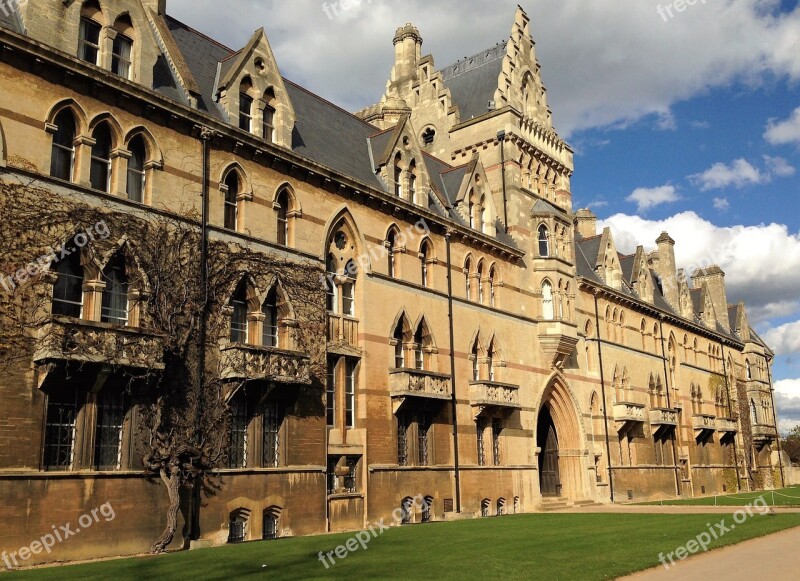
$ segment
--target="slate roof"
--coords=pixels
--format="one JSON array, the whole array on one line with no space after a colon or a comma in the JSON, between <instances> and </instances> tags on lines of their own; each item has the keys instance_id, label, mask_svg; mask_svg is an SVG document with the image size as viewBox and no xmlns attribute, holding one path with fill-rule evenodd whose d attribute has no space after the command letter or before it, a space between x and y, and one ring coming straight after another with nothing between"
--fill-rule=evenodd
<instances>
[{"instance_id":1,"label":"slate roof","mask_svg":"<svg viewBox=\"0 0 800 581\"><path fill-rule=\"evenodd\" d=\"M450 90L454 105L459 107L460 121L464 121L483 115L489 111L488 105L494 98L502 68L503 58L506 54L507 41L494 47L476 54L466 59L453 64L441 70L445 84Z\"/></svg>"},{"instance_id":2,"label":"slate roof","mask_svg":"<svg viewBox=\"0 0 800 581\"><path fill-rule=\"evenodd\" d=\"M584 239L576 237L575 241L576 257L576 265L577 275L593 282L603 284L602 279L595 273L594 268L600 245L600 235Z\"/></svg>"},{"instance_id":3,"label":"slate roof","mask_svg":"<svg viewBox=\"0 0 800 581\"><path fill-rule=\"evenodd\" d=\"M191 28L171 17L165 16L168 27L174 38L176 43L200 89L200 97L198 101L198 108L210 114L220 120L227 122L226 113L214 102L214 92L217 76L218 64L234 53L232 50Z\"/></svg>"},{"instance_id":4,"label":"slate roof","mask_svg":"<svg viewBox=\"0 0 800 581\"><path fill-rule=\"evenodd\" d=\"M292 137L292 150L316 162L363 182L380 190L386 191L386 187L374 171L369 153L368 138L375 134L375 127L292 82L284 79L288 95L295 110L296 122Z\"/></svg>"},{"instance_id":5,"label":"slate roof","mask_svg":"<svg viewBox=\"0 0 800 581\"><path fill-rule=\"evenodd\" d=\"M543 199L537 199L537 200L531 210L531 215L536 214L556 215L569 222L571 222L570 218L564 211Z\"/></svg>"}]
</instances>

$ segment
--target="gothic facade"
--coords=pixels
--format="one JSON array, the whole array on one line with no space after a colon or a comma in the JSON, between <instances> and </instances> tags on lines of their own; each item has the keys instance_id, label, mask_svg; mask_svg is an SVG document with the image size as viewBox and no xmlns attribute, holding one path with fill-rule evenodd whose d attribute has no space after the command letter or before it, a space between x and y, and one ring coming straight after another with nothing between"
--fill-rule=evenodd
<instances>
[{"instance_id":1,"label":"gothic facade","mask_svg":"<svg viewBox=\"0 0 800 581\"><path fill-rule=\"evenodd\" d=\"M772 460L777 436L770 369L774 354L749 325L745 304L728 301L722 270L706 265L687 275L675 267L674 242L666 232L630 256L618 252L610 229L599 232L595 215L572 207L573 151L555 131L526 12L517 9L508 40L442 69L423 53L421 32L409 23L394 35L395 60L378 103L352 115L282 76L263 28L236 51L166 15L165 0L94 0L62 3L32 0L0 13L0 195L10 196L14 186L37 184L23 200L31 214L69 201L144 220L166 216L223 243L320 271L315 303L324 321L311 343L297 339L314 310L297 304L289 278L267 270L249 272L231 287L214 321L225 327L214 353L228 416L227 454L215 469L217 488L197 507L196 543L211 544L358 529L400 510L405 523L536 511L550 504L601 503L730 492L782 485L781 467ZM25 335L34 347L23 357L4 345L0 397L0 547L10 550L107 502L116 508L115 518L26 563L143 552L160 533L169 501L163 484L145 479L137 444L137 406L126 399L119 377L163 368L164 337L149 327L147 275L137 274L137 235L118 218L108 238L44 265L28 282L47 296L38 326ZM24 286L16 264L6 263L1 291L12 299ZM190 502L183 498L176 547L188 536ZM427 506L410 503L421 494Z\"/></svg>"}]
</instances>

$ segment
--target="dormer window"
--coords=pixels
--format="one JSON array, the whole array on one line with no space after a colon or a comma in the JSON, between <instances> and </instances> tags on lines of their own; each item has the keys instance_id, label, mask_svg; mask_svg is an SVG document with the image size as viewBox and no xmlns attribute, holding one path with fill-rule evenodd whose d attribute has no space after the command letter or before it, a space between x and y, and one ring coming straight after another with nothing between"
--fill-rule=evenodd
<instances>
[{"instance_id":1,"label":"dormer window","mask_svg":"<svg viewBox=\"0 0 800 581\"><path fill-rule=\"evenodd\" d=\"M240 93L239 106L239 128L247 132L251 132L252 122L252 111L253 99L245 93Z\"/></svg>"},{"instance_id":2,"label":"dormer window","mask_svg":"<svg viewBox=\"0 0 800 581\"><path fill-rule=\"evenodd\" d=\"M275 109L268 105L264 108L263 117L263 138L270 143L274 142L274 123Z\"/></svg>"},{"instance_id":3,"label":"dormer window","mask_svg":"<svg viewBox=\"0 0 800 581\"><path fill-rule=\"evenodd\" d=\"M549 238L549 234L548 230L545 225L541 225L538 230L538 241L539 253L540 257L550 257Z\"/></svg>"},{"instance_id":4,"label":"dormer window","mask_svg":"<svg viewBox=\"0 0 800 581\"><path fill-rule=\"evenodd\" d=\"M101 28L100 24L87 18L82 18L80 23L79 40L79 48L78 57L82 60L98 66L98 59L100 51L99 43Z\"/></svg>"},{"instance_id":5,"label":"dormer window","mask_svg":"<svg viewBox=\"0 0 800 581\"><path fill-rule=\"evenodd\" d=\"M132 59L132 54L133 40L122 34L117 34L113 41L112 64L112 72L126 79L130 79Z\"/></svg>"}]
</instances>

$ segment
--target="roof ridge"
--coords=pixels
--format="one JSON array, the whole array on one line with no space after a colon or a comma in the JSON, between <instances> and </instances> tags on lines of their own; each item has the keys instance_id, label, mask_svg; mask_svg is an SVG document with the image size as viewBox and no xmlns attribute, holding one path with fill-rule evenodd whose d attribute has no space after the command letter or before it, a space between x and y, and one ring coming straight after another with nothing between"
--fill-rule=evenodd
<instances>
[{"instance_id":1,"label":"roof ridge","mask_svg":"<svg viewBox=\"0 0 800 581\"><path fill-rule=\"evenodd\" d=\"M444 160L433 155L425 151L422 151L422 155L430 158L438 162L443 164L449 168L445 171L440 173L446 173L453 170L466 166L467 164L460 166L453 166Z\"/></svg>"}]
</instances>

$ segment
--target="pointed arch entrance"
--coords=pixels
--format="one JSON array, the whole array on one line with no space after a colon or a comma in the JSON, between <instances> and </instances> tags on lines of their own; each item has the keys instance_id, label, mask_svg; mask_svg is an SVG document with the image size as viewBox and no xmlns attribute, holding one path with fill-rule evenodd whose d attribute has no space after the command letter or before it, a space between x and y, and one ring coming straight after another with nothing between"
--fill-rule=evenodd
<instances>
[{"instance_id":1,"label":"pointed arch entrance","mask_svg":"<svg viewBox=\"0 0 800 581\"><path fill-rule=\"evenodd\" d=\"M565 382L559 377L553 377L543 392L538 416L536 433L537 437L538 461L540 491L543 496L560 496L575 499L586 497L586 449L582 425L579 419L581 415L575 398Z\"/></svg>"}]
</instances>

